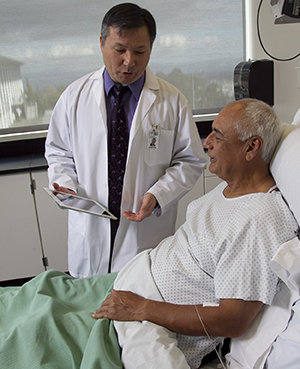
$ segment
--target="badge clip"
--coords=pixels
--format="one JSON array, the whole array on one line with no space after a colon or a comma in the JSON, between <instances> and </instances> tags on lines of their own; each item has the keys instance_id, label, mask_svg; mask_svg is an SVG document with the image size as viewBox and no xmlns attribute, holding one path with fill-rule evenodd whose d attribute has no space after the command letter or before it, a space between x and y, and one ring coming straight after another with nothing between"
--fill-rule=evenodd
<instances>
[{"instance_id":1,"label":"badge clip","mask_svg":"<svg viewBox=\"0 0 300 369\"><path fill-rule=\"evenodd\" d=\"M148 149L156 149L158 148L159 140L159 132L158 125L152 124L152 130L149 132L148 137Z\"/></svg>"}]
</instances>

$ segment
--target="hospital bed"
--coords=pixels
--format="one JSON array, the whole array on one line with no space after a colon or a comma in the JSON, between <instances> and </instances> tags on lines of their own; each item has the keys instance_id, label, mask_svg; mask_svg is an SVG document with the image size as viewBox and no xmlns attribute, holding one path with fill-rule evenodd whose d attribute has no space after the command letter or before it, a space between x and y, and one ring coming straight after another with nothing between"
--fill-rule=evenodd
<instances>
[{"instance_id":1,"label":"hospital bed","mask_svg":"<svg viewBox=\"0 0 300 369\"><path fill-rule=\"evenodd\" d=\"M283 333L288 336L286 328L294 311L294 323L297 321L297 310L300 306L298 301L300 290L300 247L299 234L287 243L280 246L270 265L282 280L281 289L275 297L273 307L264 307L244 336L237 339L232 339L230 345L230 352L222 359L223 367L218 359L203 366L204 369L212 369L226 367L232 369L263 369L271 349L276 358L280 356L281 348L272 343ZM119 341L123 348L122 355L123 360L130 369L137 366L131 366L132 361L141 364L138 368L151 368L155 369L159 367L177 369L187 369L186 363L181 362L180 354L170 343L172 338L162 329L152 327L150 322L146 335L145 328L139 323L114 322L118 335ZM270 168L280 190L300 224L300 128L294 125L284 124L282 137L274 153ZM142 277L137 283L132 275L132 270L136 271L137 265L133 259L122 271L123 277L119 274L115 283L117 289L129 289L146 297L159 300L160 296L156 292L156 288L152 286L150 268L147 264L147 256L143 262L143 255L138 255L138 266ZM298 333L298 341L292 345L298 345L297 350L292 350L298 355L297 366L287 365L280 365L277 369L298 369L298 362L300 358L300 336ZM138 361L134 355L140 348L144 354L140 353ZM147 351L155 353L156 358L151 358ZM163 343L165 348L163 354L160 349ZM292 328L300 330L300 324L295 328L295 323ZM155 345L158 340L159 345ZM167 351L169 355L164 355Z\"/></svg>"},{"instance_id":2,"label":"hospital bed","mask_svg":"<svg viewBox=\"0 0 300 369\"><path fill-rule=\"evenodd\" d=\"M0 299L0 368L11 369L29 368L34 369L46 368L115 369L122 368L118 339L112 322L105 319L96 321L91 318L92 312L99 307L100 293L104 297L109 293L114 282L114 275L107 275L99 285L100 278L93 277L82 280L75 280L65 274L55 271L44 272L22 287L0 288L0 292L8 291L9 296L4 295ZM245 335L239 338L231 340L230 351L222 360L229 369L263 369L269 353L280 360L281 343L286 346L290 341L293 348L298 345L298 349L293 351L300 357L300 343L294 339L293 331L299 329L296 319L299 315L300 273L300 242L296 234L294 239L281 246L270 265L283 281L280 292L276 295L273 306L263 308ZM284 124L283 134L273 157L270 168L277 184L299 223L300 223L300 128L294 125ZM150 365L151 359L158 355L157 351L141 349L142 343L138 341L132 355L137 357L143 351L149 364L140 368L159 368ZM221 368L218 359L202 367L208 369ZM161 365L167 369L181 369L181 365L167 366ZM281 367L292 369L292 365ZM147 283L146 272L143 277ZM26 300L26 305L21 303ZM290 327L292 331L289 336Z\"/></svg>"}]
</instances>

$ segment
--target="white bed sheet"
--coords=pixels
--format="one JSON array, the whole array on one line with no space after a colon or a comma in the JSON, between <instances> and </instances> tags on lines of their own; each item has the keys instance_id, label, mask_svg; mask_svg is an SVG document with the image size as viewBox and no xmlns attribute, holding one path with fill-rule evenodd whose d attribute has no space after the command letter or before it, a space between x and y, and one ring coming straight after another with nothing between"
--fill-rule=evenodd
<instances>
[{"instance_id":1,"label":"white bed sheet","mask_svg":"<svg viewBox=\"0 0 300 369\"><path fill-rule=\"evenodd\" d=\"M297 301L293 308L293 315L286 330L281 333L274 343L271 350L270 354L267 359L266 366L267 369L281 369L285 368L292 369L299 369L300 355L300 301Z\"/></svg>"},{"instance_id":2,"label":"white bed sheet","mask_svg":"<svg viewBox=\"0 0 300 369\"><path fill-rule=\"evenodd\" d=\"M122 361L126 369L156 369L161 368L184 369L190 369L183 354L177 347L176 335L167 329L147 321L141 322L122 322L114 321L114 325L118 335L119 343L122 348ZM114 286L115 290L129 290L138 294L144 297L159 301L163 301L154 281L151 273L149 252L152 250L146 250L135 257L121 270L116 279Z\"/></svg>"},{"instance_id":3,"label":"white bed sheet","mask_svg":"<svg viewBox=\"0 0 300 369\"><path fill-rule=\"evenodd\" d=\"M270 263L271 267L278 275L283 280L281 289L274 299L272 306L265 306L253 322L247 332L242 337L231 340L231 349L227 357L228 362L230 369L263 369L265 365L267 358L272 348L273 342L287 329L293 306L300 298L299 289L300 282L299 280L300 242L296 236L295 238L283 244L278 251ZM300 360L300 352L298 349L295 354L298 358L298 364ZM298 343L300 345L300 335Z\"/></svg>"}]
</instances>

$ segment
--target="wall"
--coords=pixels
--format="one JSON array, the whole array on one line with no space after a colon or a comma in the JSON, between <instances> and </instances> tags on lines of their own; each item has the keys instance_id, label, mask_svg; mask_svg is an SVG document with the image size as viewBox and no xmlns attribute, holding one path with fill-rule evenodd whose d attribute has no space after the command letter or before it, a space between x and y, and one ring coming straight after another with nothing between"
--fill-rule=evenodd
<instances>
[{"instance_id":1,"label":"wall","mask_svg":"<svg viewBox=\"0 0 300 369\"><path fill-rule=\"evenodd\" d=\"M300 51L300 43L299 39L300 29L300 23L275 25L273 19L270 8L270 0L264 0L262 3L259 21L261 38L265 48L269 54L279 59L287 59L297 55ZM274 60L274 109L282 121L286 123L291 123L296 112L300 107L300 89L298 85L300 83L297 79L297 70L300 66L300 57L292 61L278 61ZM245 0L246 26L246 60L251 59L255 60L260 59L271 59L264 51L259 42L257 31L256 22L257 12L260 0Z\"/></svg>"}]
</instances>

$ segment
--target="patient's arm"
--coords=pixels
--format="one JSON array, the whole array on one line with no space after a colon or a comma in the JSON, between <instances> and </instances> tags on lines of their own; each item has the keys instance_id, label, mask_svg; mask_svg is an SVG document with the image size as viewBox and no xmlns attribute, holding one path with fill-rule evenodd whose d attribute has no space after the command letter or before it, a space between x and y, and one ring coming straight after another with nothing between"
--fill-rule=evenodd
<instances>
[{"instance_id":1,"label":"patient's arm","mask_svg":"<svg viewBox=\"0 0 300 369\"><path fill-rule=\"evenodd\" d=\"M146 299L127 291L117 291L113 290L99 309L94 312L93 317L97 319L102 318L106 318L123 321L149 321L167 328L172 331L182 334L200 336L206 335L198 316L194 305L178 305ZM238 337L246 331L255 317L258 313L263 305L263 303L258 301L246 301L239 299L221 299L218 307L204 307L201 305L197 305L199 313L207 331L210 336Z\"/></svg>"}]
</instances>

